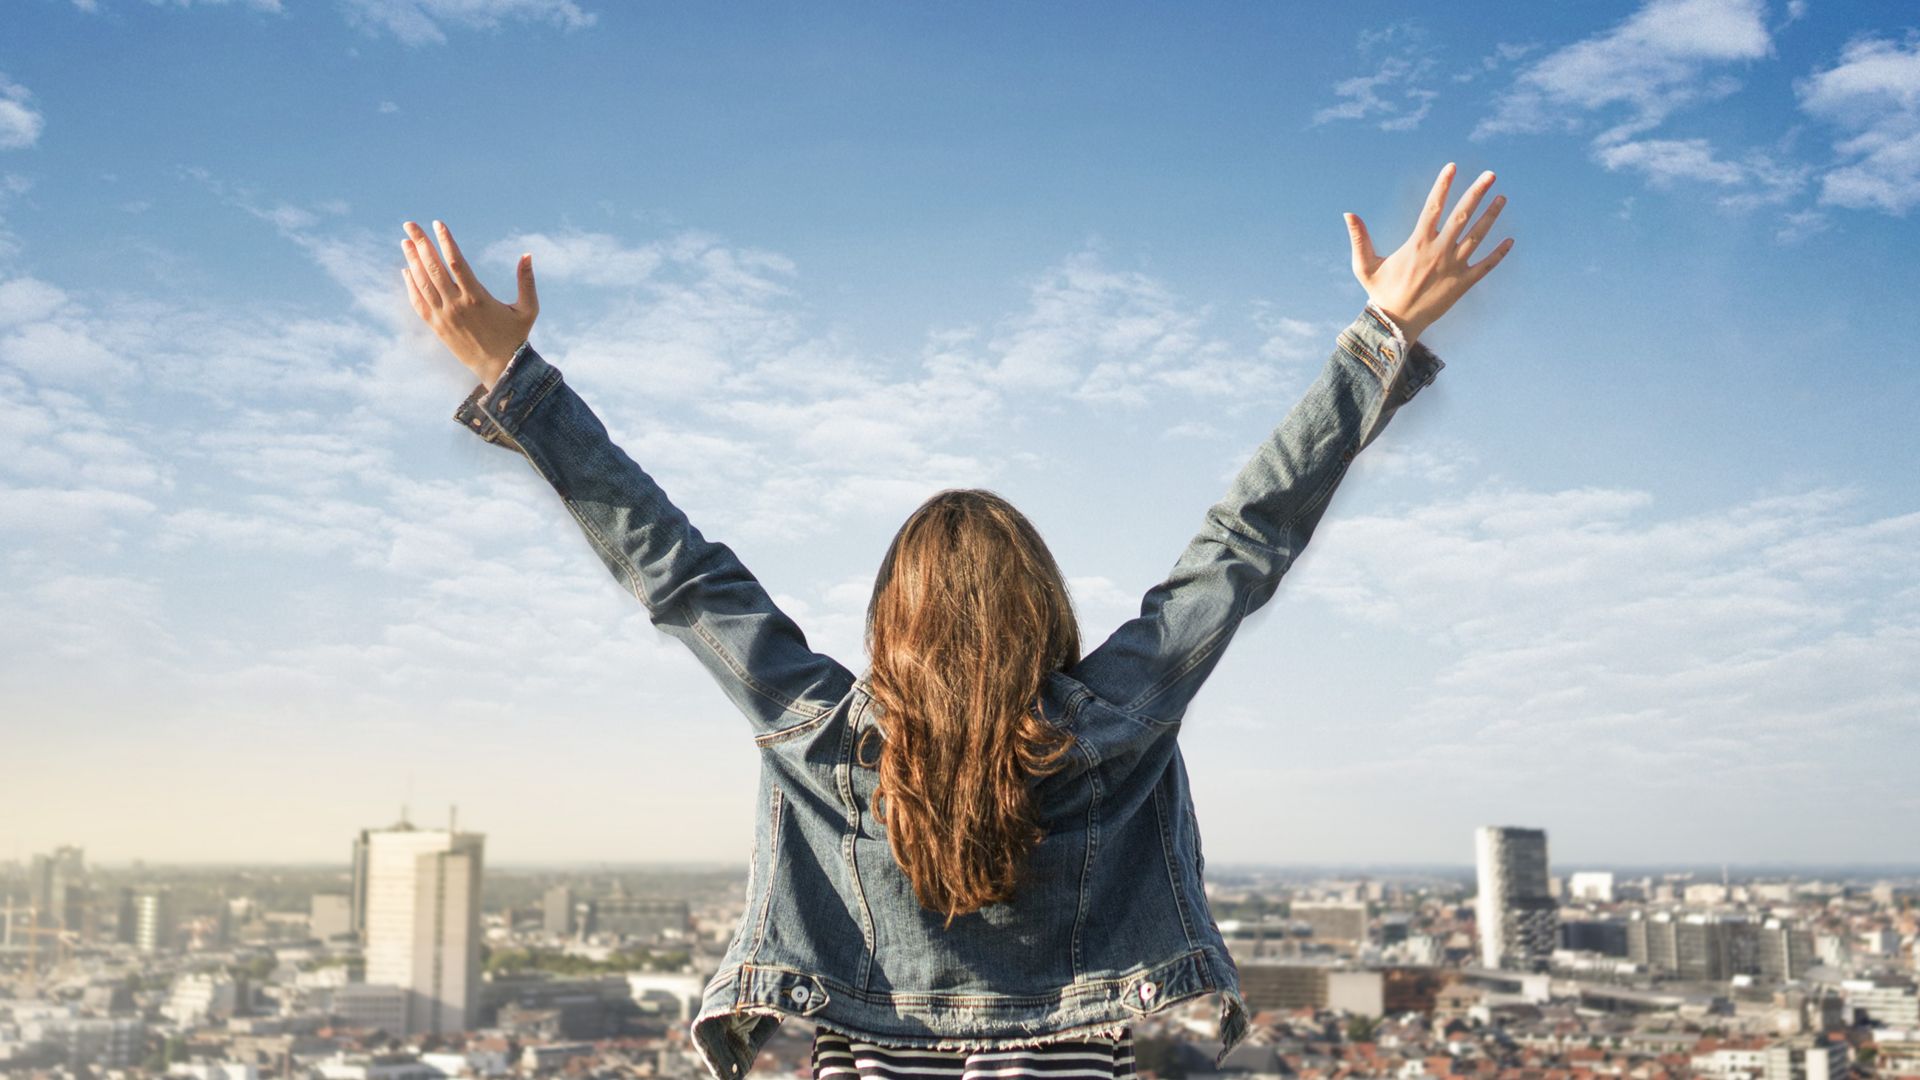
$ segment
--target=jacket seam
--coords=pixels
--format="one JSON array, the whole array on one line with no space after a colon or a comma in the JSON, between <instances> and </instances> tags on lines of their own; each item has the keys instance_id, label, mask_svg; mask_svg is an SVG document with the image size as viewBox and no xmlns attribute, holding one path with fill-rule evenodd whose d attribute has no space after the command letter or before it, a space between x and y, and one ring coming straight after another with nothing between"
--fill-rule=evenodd
<instances>
[{"instance_id":1,"label":"jacket seam","mask_svg":"<svg viewBox=\"0 0 1920 1080\"><path fill-rule=\"evenodd\" d=\"M1244 618L1255 591L1250 588L1242 598L1239 615L1235 620L1221 624L1188 657L1182 664L1139 695L1124 709L1131 713L1139 713L1213 654ZM1319 507L1343 478L1354 453L1346 451L1329 477L1323 481L1280 527L1282 533L1290 532L1298 521ZM1179 721L1160 721L1142 714L1139 718L1151 723L1172 725ZM1215 537L1214 542L1232 551L1232 543ZM1275 553L1279 550L1255 541L1248 541ZM1288 558L1288 569L1293 560Z\"/></svg>"},{"instance_id":2,"label":"jacket seam","mask_svg":"<svg viewBox=\"0 0 1920 1080\"><path fill-rule=\"evenodd\" d=\"M1185 940L1189 949L1195 948L1193 928L1188 913L1188 905L1179 880L1172 849L1172 842L1165 804L1167 800L1160 781L1156 781L1153 798L1155 812L1161 833L1163 863L1172 897L1180 916Z\"/></svg>"},{"instance_id":3,"label":"jacket seam","mask_svg":"<svg viewBox=\"0 0 1920 1080\"><path fill-rule=\"evenodd\" d=\"M797 712L811 720L822 719L831 709L832 705L817 705L800 701L761 682L744 664L740 663L712 632L705 627L699 614L695 613L687 623L723 661L742 683L766 699L780 706L785 712Z\"/></svg>"},{"instance_id":4,"label":"jacket seam","mask_svg":"<svg viewBox=\"0 0 1920 1080\"><path fill-rule=\"evenodd\" d=\"M752 946L745 957L748 964L756 959L763 942L772 903L774 872L778 865L784 804L783 792L780 786L776 783L771 785L769 820L768 872L760 887L764 896ZM744 995L746 982L742 980L738 993Z\"/></svg>"},{"instance_id":5,"label":"jacket seam","mask_svg":"<svg viewBox=\"0 0 1920 1080\"><path fill-rule=\"evenodd\" d=\"M824 724L831 716L834 710L834 706L826 706L818 715L790 726L753 736L754 742L761 747L773 746L808 732ZM812 706L801 706L808 708Z\"/></svg>"},{"instance_id":6,"label":"jacket seam","mask_svg":"<svg viewBox=\"0 0 1920 1080\"><path fill-rule=\"evenodd\" d=\"M1082 947L1082 933L1089 907L1090 879L1099 840L1099 808L1102 796L1097 767L1092 751L1086 751L1089 762L1087 776L1091 791L1086 816L1086 840L1078 891L1076 916L1071 938L1070 957L1073 978L1078 982L1084 969ZM1084 740L1075 739L1075 746L1081 746Z\"/></svg>"},{"instance_id":7,"label":"jacket seam","mask_svg":"<svg viewBox=\"0 0 1920 1080\"><path fill-rule=\"evenodd\" d=\"M695 611L687 621L687 625L721 660L724 665L749 689L777 705L785 712L799 712L811 719L817 718L832 707L805 705L764 685L738 662L701 623L699 614ZM627 554L609 541L579 508L577 502L571 495L562 493L563 501L596 545L615 560L625 569L629 589L657 623L662 616L661 610L648 599L641 584L641 576ZM578 435L568 430L563 432L576 448L587 449L579 440ZM665 614L672 614L673 606L668 606ZM549 380L557 384L557 376Z\"/></svg>"},{"instance_id":8,"label":"jacket seam","mask_svg":"<svg viewBox=\"0 0 1920 1080\"><path fill-rule=\"evenodd\" d=\"M861 988L869 984L876 945L876 936L871 911L866 899L857 859L857 839L860 811L852 790L852 758L854 749L859 743L858 713L849 717L843 737L836 769L836 783L848 813L842 839L842 849L855 899L860 910L863 947L858 978Z\"/></svg>"},{"instance_id":9,"label":"jacket seam","mask_svg":"<svg viewBox=\"0 0 1920 1080\"><path fill-rule=\"evenodd\" d=\"M1124 707L1128 713L1137 714L1135 718L1157 726L1165 727L1177 725L1179 720L1161 720L1145 715L1143 711L1151 702L1164 694L1195 668L1209 658L1233 627L1223 624L1214 629L1176 668L1140 694L1128 705Z\"/></svg>"}]
</instances>

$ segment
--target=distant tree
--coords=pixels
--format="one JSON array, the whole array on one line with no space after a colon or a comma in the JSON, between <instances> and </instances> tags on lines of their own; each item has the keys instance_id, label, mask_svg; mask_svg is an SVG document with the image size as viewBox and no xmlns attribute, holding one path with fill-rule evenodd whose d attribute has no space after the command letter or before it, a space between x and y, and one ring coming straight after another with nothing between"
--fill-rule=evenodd
<instances>
[{"instance_id":1,"label":"distant tree","mask_svg":"<svg viewBox=\"0 0 1920 1080\"><path fill-rule=\"evenodd\" d=\"M655 952L643 948L618 951L601 960L553 949L533 948L501 948L492 952L483 963L484 970L491 973L505 973L521 971L539 971L568 976L599 974L616 974L634 971L679 971L689 963L689 954L684 951Z\"/></svg>"},{"instance_id":2,"label":"distant tree","mask_svg":"<svg viewBox=\"0 0 1920 1080\"><path fill-rule=\"evenodd\" d=\"M1355 1015L1349 1019L1346 1029L1346 1041L1354 1043L1365 1043L1372 1042L1379 1026L1379 1020L1363 1015Z\"/></svg>"},{"instance_id":3,"label":"distant tree","mask_svg":"<svg viewBox=\"0 0 1920 1080\"><path fill-rule=\"evenodd\" d=\"M246 976L256 981L263 980L278 967L277 959L270 953L260 953L248 957L231 965L231 969L234 973Z\"/></svg>"},{"instance_id":4,"label":"distant tree","mask_svg":"<svg viewBox=\"0 0 1920 1080\"><path fill-rule=\"evenodd\" d=\"M648 970L660 972L674 972L685 968L690 961L690 954L684 951L652 954L647 961Z\"/></svg>"}]
</instances>

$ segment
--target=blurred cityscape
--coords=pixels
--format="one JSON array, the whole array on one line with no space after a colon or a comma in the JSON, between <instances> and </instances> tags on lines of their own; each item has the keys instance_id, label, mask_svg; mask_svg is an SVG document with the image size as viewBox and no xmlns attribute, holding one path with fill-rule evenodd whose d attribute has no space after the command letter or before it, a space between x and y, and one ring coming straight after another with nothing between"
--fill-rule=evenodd
<instances>
[{"instance_id":1,"label":"blurred cityscape","mask_svg":"<svg viewBox=\"0 0 1920 1080\"><path fill-rule=\"evenodd\" d=\"M27 1077L366 1080L523 1076L704 1078L686 1026L744 909L745 867L486 868L483 833L415 825L403 820L344 838L338 867L93 866L75 845L0 864L0 1072ZM1216 1067L1215 998L1186 1001L1135 1024L1138 1071L1159 1078L1336 1076L1542 1078L1707 1076L1735 1080L1920 1077L1920 867L1798 869L1553 866L1543 829L1488 826L1461 840L1474 864L1318 872L1302 868L1207 867L1214 914L1230 944L1255 1021L1251 1035ZM764 1050L755 1076L809 1076L810 1027L790 1019Z\"/></svg>"}]
</instances>

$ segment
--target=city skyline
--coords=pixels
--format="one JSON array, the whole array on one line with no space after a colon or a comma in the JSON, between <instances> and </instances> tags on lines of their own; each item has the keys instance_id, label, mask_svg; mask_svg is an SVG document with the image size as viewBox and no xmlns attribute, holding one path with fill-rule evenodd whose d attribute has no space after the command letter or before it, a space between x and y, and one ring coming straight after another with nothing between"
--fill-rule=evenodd
<instances>
[{"instance_id":1,"label":"city skyline","mask_svg":"<svg viewBox=\"0 0 1920 1080\"><path fill-rule=\"evenodd\" d=\"M1750 1080L1920 1076L1920 874L1813 881L1683 882L1597 871L1550 875L1544 831L1506 824L1478 828L1483 887L1468 879L1249 876L1210 866L1209 909L1235 956L1240 989L1260 1031L1214 1071L1204 1023L1214 1004L1205 997L1133 1017L1150 1076L1452 1076L1547 1071L1576 1080L1638 1074ZM520 875L492 866L484 910L441 890L480 873L477 833L466 856L454 832L402 826L356 834L353 872L226 877L146 875L139 891L176 901L135 911L135 886L121 885L72 845L36 854L26 885L38 897L75 885L120 912L88 910L37 932L13 909L0 948L0 1068L60 1080L85 1065L244 1079L267 1075L348 1079L375 1065L419 1076L548 1076L579 1061L678 1080L712 1075L683 1034L729 940L749 923L739 875ZM420 931L463 923L485 929L485 978L435 1032L407 1020L409 996L437 996ZM794 1016L764 1047L755 1067L780 1076L805 1059L812 1026ZM449 901L440 914L378 910L408 895ZM375 901L365 936L352 930L359 883ZM1503 905L1523 914L1539 900L1549 904L1533 927L1507 926Z\"/></svg>"},{"instance_id":2,"label":"city skyline","mask_svg":"<svg viewBox=\"0 0 1920 1080\"><path fill-rule=\"evenodd\" d=\"M0 48L0 402L0 697L11 767L0 793L0 856L78 844L104 863L334 861L343 837L410 804L459 807L488 834L488 860L744 863L757 758L744 722L684 648L657 633L534 470L451 420L473 382L409 311L401 287L400 222L445 219L496 293L531 250L544 309L532 340L705 533L732 546L819 648L861 671L861 615L881 553L908 510L942 486L993 487L1033 518L1071 582L1087 649L1131 614L1360 309L1341 212L1398 243L1440 165L1498 172L1512 255L1425 338L1448 367L1356 462L1306 551L1197 696L1181 736L1209 864L1472 863L1471 827L1511 819L1550 829L1559 865L1865 863L1911 855L1920 724L1920 498L1913 483L1920 366L1879 339L1920 291L1920 175L1900 152L1920 129L1920 41L1910 13L1863 2L1645 0L1478 11L1354 5L1324 12L1067 3L974 17L940 6L698 11L569 0L385 4L15 3Z\"/></svg>"}]
</instances>

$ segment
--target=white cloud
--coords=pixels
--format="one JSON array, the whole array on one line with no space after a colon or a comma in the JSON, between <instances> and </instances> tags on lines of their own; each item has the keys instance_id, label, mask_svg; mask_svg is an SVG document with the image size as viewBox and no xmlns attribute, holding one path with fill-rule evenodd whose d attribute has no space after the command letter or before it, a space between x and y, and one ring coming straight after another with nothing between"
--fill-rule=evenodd
<instances>
[{"instance_id":1,"label":"white cloud","mask_svg":"<svg viewBox=\"0 0 1920 1080\"><path fill-rule=\"evenodd\" d=\"M1109 578L1102 576L1069 577L1068 586L1080 631L1082 655L1089 653L1123 623L1139 614L1143 595L1127 592Z\"/></svg>"},{"instance_id":2,"label":"white cloud","mask_svg":"<svg viewBox=\"0 0 1920 1080\"><path fill-rule=\"evenodd\" d=\"M1727 185L1736 185L1744 181L1745 172L1739 165L1716 158L1705 138L1686 139L1651 139L1610 144L1596 149L1595 158L1609 170L1632 169L1644 172L1655 186L1666 186L1677 178Z\"/></svg>"},{"instance_id":3,"label":"white cloud","mask_svg":"<svg viewBox=\"0 0 1920 1080\"><path fill-rule=\"evenodd\" d=\"M118 491L67 487L0 487L0 532L39 533L58 539L88 533L98 541L116 542L125 535L117 530L109 537L106 532L120 519L150 515L158 508L150 501Z\"/></svg>"},{"instance_id":4,"label":"white cloud","mask_svg":"<svg viewBox=\"0 0 1920 1080\"><path fill-rule=\"evenodd\" d=\"M1483 57L1477 65L1451 76L1452 81L1460 83L1468 83L1530 53L1537 47L1537 43L1503 43L1497 43L1492 52Z\"/></svg>"},{"instance_id":5,"label":"white cloud","mask_svg":"<svg viewBox=\"0 0 1920 1080\"><path fill-rule=\"evenodd\" d=\"M56 286L29 276L0 281L0 327L48 318L67 304L66 294Z\"/></svg>"},{"instance_id":6,"label":"white cloud","mask_svg":"<svg viewBox=\"0 0 1920 1080\"><path fill-rule=\"evenodd\" d=\"M488 261L511 265L523 251L532 253L536 278L539 282L569 282L608 287L634 287L642 284L663 264L668 254L663 245L646 245L632 249L610 234L574 232L557 235L538 233L514 235L487 245L483 255Z\"/></svg>"},{"instance_id":7,"label":"white cloud","mask_svg":"<svg viewBox=\"0 0 1920 1080\"><path fill-rule=\"evenodd\" d=\"M370 33L388 32L407 45L437 44L446 42L445 27L492 30L509 21L547 22L570 31L592 26L598 16L582 9L574 0L342 0L350 22Z\"/></svg>"},{"instance_id":8,"label":"white cloud","mask_svg":"<svg viewBox=\"0 0 1920 1080\"><path fill-rule=\"evenodd\" d=\"M1618 110L1625 117L1591 136L1592 158L1608 170L1636 173L1661 190L1683 181L1723 189L1713 202L1722 210L1735 214L1789 204L1806 190L1816 170L1787 156L1792 130L1772 152L1754 149L1724 155L1705 137L1640 137L1683 108L1732 95L1741 84L1723 69L1775 55L1761 0L1652 0L1627 19L1605 31L1552 52L1522 70L1470 136L1477 140L1504 133L1580 132L1591 117ZM1839 149L1866 154L1857 171L1840 169L1824 177L1822 202L1898 200L1903 172L1917 192L1920 154L1901 144L1900 132L1916 130L1911 94L1901 113L1897 59L1887 55L1890 43L1857 43L1849 61L1800 84L1803 109L1842 124L1865 116L1866 131ZM1827 225L1824 218L1801 211L1785 214L1773 230L1776 241L1790 244ZM1776 30L1800 19L1805 6L1791 6Z\"/></svg>"},{"instance_id":9,"label":"white cloud","mask_svg":"<svg viewBox=\"0 0 1920 1080\"><path fill-rule=\"evenodd\" d=\"M1383 52L1373 73L1345 79L1335 84L1332 91L1342 101L1315 111L1309 123L1309 127L1339 120L1375 120L1378 128L1391 131L1412 130L1426 117L1438 93L1425 85L1437 63L1424 45L1425 32L1414 23L1401 23L1360 34L1358 49L1363 58Z\"/></svg>"},{"instance_id":10,"label":"white cloud","mask_svg":"<svg viewBox=\"0 0 1920 1080\"><path fill-rule=\"evenodd\" d=\"M44 116L28 103L32 95L25 87L11 81L4 74L0 74L0 149L20 149L31 147L38 139L44 127Z\"/></svg>"},{"instance_id":11,"label":"white cloud","mask_svg":"<svg viewBox=\"0 0 1920 1080\"><path fill-rule=\"evenodd\" d=\"M191 7L219 7L237 5L270 12L285 14L280 0L146 0L150 4L159 8L168 6L185 9ZM83 10L91 11L96 9L90 1L83 6Z\"/></svg>"},{"instance_id":12,"label":"white cloud","mask_svg":"<svg viewBox=\"0 0 1920 1080\"><path fill-rule=\"evenodd\" d=\"M1838 748L1914 742L1920 693L1908 674L1920 668L1920 571L1902 554L1920 542L1920 512L1877 518L1859 514L1849 493L1814 489L1717 508L1665 513L1647 492L1625 489L1529 490L1488 488L1395 512L1339 517L1323 525L1312 571L1295 586L1344 618L1422 641L1439 672L1390 737L1403 743L1403 764L1429 770L1455 764L1490 770L1589 770L1592 785L1685 787L1711 774L1797 765L1831 776ZM1862 776L1859 797L1872 803L1881 780Z\"/></svg>"},{"instance_id":13,"label":"white cloud","mask_svg":"<svg viewBox=\"0 0 1920 1080\"><path fill-rule=\"evenodd\" d=\"M1610 171L1628 170L1643 173L1654 188L1669 188L1677 179L1739 189L1720 198L1717 205L1736 211L1783 203L1805 188L1811 169L1803 165L1782 165L1763 152L1749 152L1742 161L1720 158L1705 138L1655 139L1628 140L1595 146L1594 159Z\"/></svg>"},{"instance_id":14,"label":"white cloud","mask_svg":"<svg viewBox=\"0 0 1920 1080\"><path fill-rule=\"evenodd\" d=\"M1792 244L1827 230L1831 224L1826 214L1816 209L1808 209L1787 214L1775 234L1775 240L1783 244Z\"/></svg>"},{"instance_id":15,"label":"white cloud","mask_svg":"<svg viewBox=\"0 0 1920 1080\"><path fill-rule=\"evenodd\" d=\"M40 575L7 597L9 618L0 622L0 647L12 658L31 656L78 666L94 665L102 678L109 678L102 657L137 657L179 654L178 638L165 604L161 583L128 575L56 570Z\"/></svg>"},{"instance_id":16,"label":"white cloud","mask_svg":"<svg viewBox=\"0 0 1920 1080\"><path fill-rule=\"evenodd\" d=\"M1624 108L1629 116L1597 137L1596 142L1614 142L1655 127L1678 108L1731 94L1740 84L1716 70L1725 65L1767 57L1772 52L1761 0L1653 0L1612 29L1556 50L1521 71L1510 88L1497 99L1494 114L1478 123L1469 137L1477 140L1500 134L1578 131L1589 114L1611 108Z\"/></svg>"},{"instance_id":17,"label":"white cloud","mask_svg":"<svg viewBox=\"0 0 1920 1080\"><path fill-rule=\"evenodd\" d=\"M1374 74L1349 78L1335 84L1332 90L1343 102L1316 110L1310 122L1310 127L1335 120L1363 120L1379 116L1377 126L1383 130L1412 130L1427 115L1437 92L1415 84L1429 74L1434 62L1429 58L1414 60L1401 56L1390 56L1383 59Z\"/></svg>"},{"instance_id":18,"label":"white cloud","mask_svg":"<svg viewBox=\"0 0 1920 1080\"><path fill-rule=\"evenodd\" d=\"M1288 371L1240 345L1208 333L1212 314L1204 307L1189 309L1161 283L1146 274L1109 269L1091 252L1080 252L1067 258L1030 283L1029 309L1001 325L987 344L988 379L1004 390L1056 390L1084 400L1139 405L1160 389L1240 402L1272 400ZM1291 334L1294 327L1282 323L1282 334Z\"/></svg>"},{"instance_id":19,"label":"white cloud","mask_svg":"<svg viewBox=\"0 0 1920 1080\"><path fill-rule=\"evenodd\" d=\"M1802 110L1845 133L1833 148L1839 164L1822 175L1820 204L1875 209L1902 216L1920 200L1920 33L1910 32L1904 44L1870 35L1848 42L1834 66L1814 73L1794 85Z\"/></svg>"},{"instance_id":20,"label":"white cloud","mask_svg":"<svg viewBox=\"0 0 1920 1080\"><path fill-rule=\"evenodd\" d=\"M0 364L8 365L45 384L77 386L107 382L127 383L135 372L131 360L106 345L85 324L69 321L42 321L23 324L0 336Z\"/></svg>"}]
</instances>

